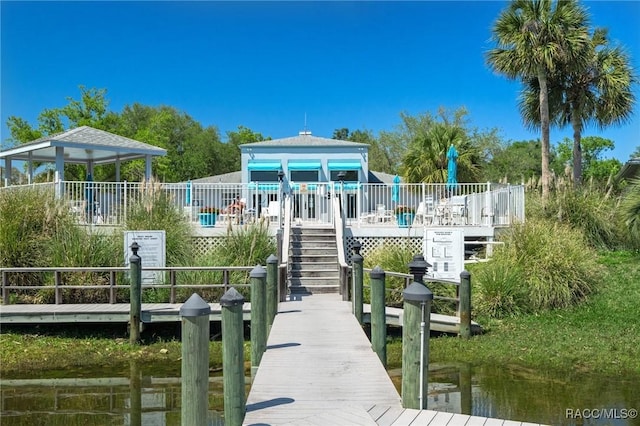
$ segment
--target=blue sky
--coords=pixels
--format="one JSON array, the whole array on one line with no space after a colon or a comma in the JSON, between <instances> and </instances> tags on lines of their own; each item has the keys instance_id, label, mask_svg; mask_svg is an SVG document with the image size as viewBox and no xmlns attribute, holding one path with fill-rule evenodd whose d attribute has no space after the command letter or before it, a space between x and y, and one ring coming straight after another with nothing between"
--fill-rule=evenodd
<instances>
[{"instance_id":1,"label":"blue sky","mask_svg":"<svg viewBox=\"0 0 640 426\"><path fill-rule=\"evenodd\" d=\"M484 53L492 47L490 28L507 1L336 2L1 2L1 141L8 139L7 118L14 115L35 123L42 109L65 106L67 97L79 98L78 86L106 88L111 110L120 112L126 104L169 105L178 108L206 126L215 125L225 140L227 132L243 125L272 138L294 136L306 126L316 136L331 137L335 128L370 130L377 135L380 130L392 130L400 123L399 112L414 114L436 111L441 106L451 109L466 106L471 127L482 129L498 128L504 140L538 139L539 135L524 129L516 105L520 85L492 73L485 64ZM590 11L593 25L609 27L611 38L621 43L632 56L633 66L640 73L640 1L591 1L583 3ZM634 87L638 104L630 124L602 131L589 127L583 135L598 135L614 140L617 149L605 155L625 161L640 143L640 86ZM554 143L571 136L571 129L552 129L551 138Z\"/></svg>"}]
</instances>

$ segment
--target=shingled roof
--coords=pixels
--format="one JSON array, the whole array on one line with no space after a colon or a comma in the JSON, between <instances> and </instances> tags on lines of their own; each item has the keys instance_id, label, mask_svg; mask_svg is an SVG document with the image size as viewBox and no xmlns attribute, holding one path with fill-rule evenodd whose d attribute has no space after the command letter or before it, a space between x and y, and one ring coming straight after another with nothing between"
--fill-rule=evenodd
<instances>
[{"instance_id":1,"label":"shingled roof","mask_svg":"<svg viewBox=\"0 0 640 426\"><path fill-rule=\"evenodd\" d=\"M306 146L316 146L320 147L335 146L367 147L368 144L348 141L319 137L303 133L297 136L285 138L264 141L252 143L242 144L241 147L259 147Z\"/></svg>"},{"instance_id":2,"label":"shingled roof","mask_svg":"<svg viewBox=\"0 0 640 426\"><path fill-rule=\"evenodd\" d=\"M9 157L13 160L47 161L52 162L56 160L56 147L64 147L64 159L66 163L85 163L92 160L95 164L112 163L117 159L122 161L145 157L149 155L154 156L166 156L166 150L162 148L87 126L82 126L63 132L43 137L0 152L0 158Z\"/></svg>"}]
</instances>

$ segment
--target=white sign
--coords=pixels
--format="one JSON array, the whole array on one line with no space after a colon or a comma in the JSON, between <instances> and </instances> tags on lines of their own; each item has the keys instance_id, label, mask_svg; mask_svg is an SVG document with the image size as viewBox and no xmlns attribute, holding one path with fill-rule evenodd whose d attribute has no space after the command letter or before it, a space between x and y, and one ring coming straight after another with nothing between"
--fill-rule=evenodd
<instances>
[{"instance_id":1,"label":"white sign","mask_svg":"<svg viewBox=\"0 0 640 426\"><path fill-rule=\"evenodd\" d=\"M133 253L130 248L134 241L139 245L138 255L141 257L141 263L143 268L148 267L166 267L166 235L164 230L150 231L144 231L125 231L124 245L125 261L125 266L129 267L129 259ZM142 271L142 283L152 284L153 283L164 283L164 272L160 271Z\"/></svg>"},{"instance_id":2,"label":"white sign","mask_svg":"<svg viewBox=\"0 0 640 426\"><path fill-rule=\"evenodd\" d=\"M423 249L425 260L432 265L429 269L428 276L438 279L442 279L460 282L460 274L464 269L464 233L462 229L452 228L425 228L425 234L423 240Z\"/></svg>"}]
</instances>

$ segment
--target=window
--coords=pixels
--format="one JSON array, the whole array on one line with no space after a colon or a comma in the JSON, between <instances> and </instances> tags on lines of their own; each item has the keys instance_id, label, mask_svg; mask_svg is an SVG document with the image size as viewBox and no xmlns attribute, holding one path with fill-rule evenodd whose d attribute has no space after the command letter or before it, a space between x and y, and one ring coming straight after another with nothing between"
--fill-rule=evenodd
<instances>
[{"instance_id":1,"label":"window","mask_svg":"<svg viewBox=\"0 0 640 426\"><path fill-rule=\"evenodd\" d=\"M250 181L255 182L278 182L278 170L272 170L266 171L258 170L250 171Z\"/></svg>"},{"instance_id":2,"label":"window","mask_svg":"<svg viewBox=\"0 0 640 426\"><path fill-rule=\"evenodd\" d=\"M359 174L358 170L344 170L345 175L344 180L345 181L353 181L358 182L359 180ZM333 181L338 181L338 174L342 171L338 170L331 170L330 173L330 179Z\"/></svg>"},{"instance_id":3,"label":"window","mask_svg":"<svg viewBox=\"0 0 640 426\"><path fill-rule=\"evenodd\" d=\"M291 181L298 182L318 182L318 170L293 170L289 172Z\"/></svg>"}]
</instances>

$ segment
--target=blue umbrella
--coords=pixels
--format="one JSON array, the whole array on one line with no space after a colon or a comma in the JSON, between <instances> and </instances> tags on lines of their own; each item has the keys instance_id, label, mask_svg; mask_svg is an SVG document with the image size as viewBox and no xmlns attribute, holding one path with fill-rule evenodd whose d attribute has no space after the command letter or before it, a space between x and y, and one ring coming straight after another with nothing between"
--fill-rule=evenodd
<instances>
[{"instance_id":1,"label":"blue umbrella","mask_svg":"<svg viewBox=\"0 0 640 426\"><path fill-rule=\"evenodd\" d=\"M455 188L458 182L457 179L457 162L458 154L456 149L454 145L451 145L448 151L447 156L448 160L447 181L447 189L451 190Z\"/></svg>"},{"instance_id":2,"label":"blue umbrella","mask_svg":"<svg viewBox=\"0 0 640 426\"><path fill-rule=\"evenodd\" d=\"M191 204L191 187L192 185L191 180L189 180L186 185L185 198L185 204L188 206L192 205Z\"/></svg>"},{"instance_id":3,"label":"blue umbrella","mask_svg":"<svg viewBox=\"0 0 640 426\"><path fill-rule=\"evenodd\" d=\"M400 185L399 185L401 181L400 177L396 174L393 180L392 191L392 201L394 202L398 202L399 200Z\"/></svg>"}]
</instances>

